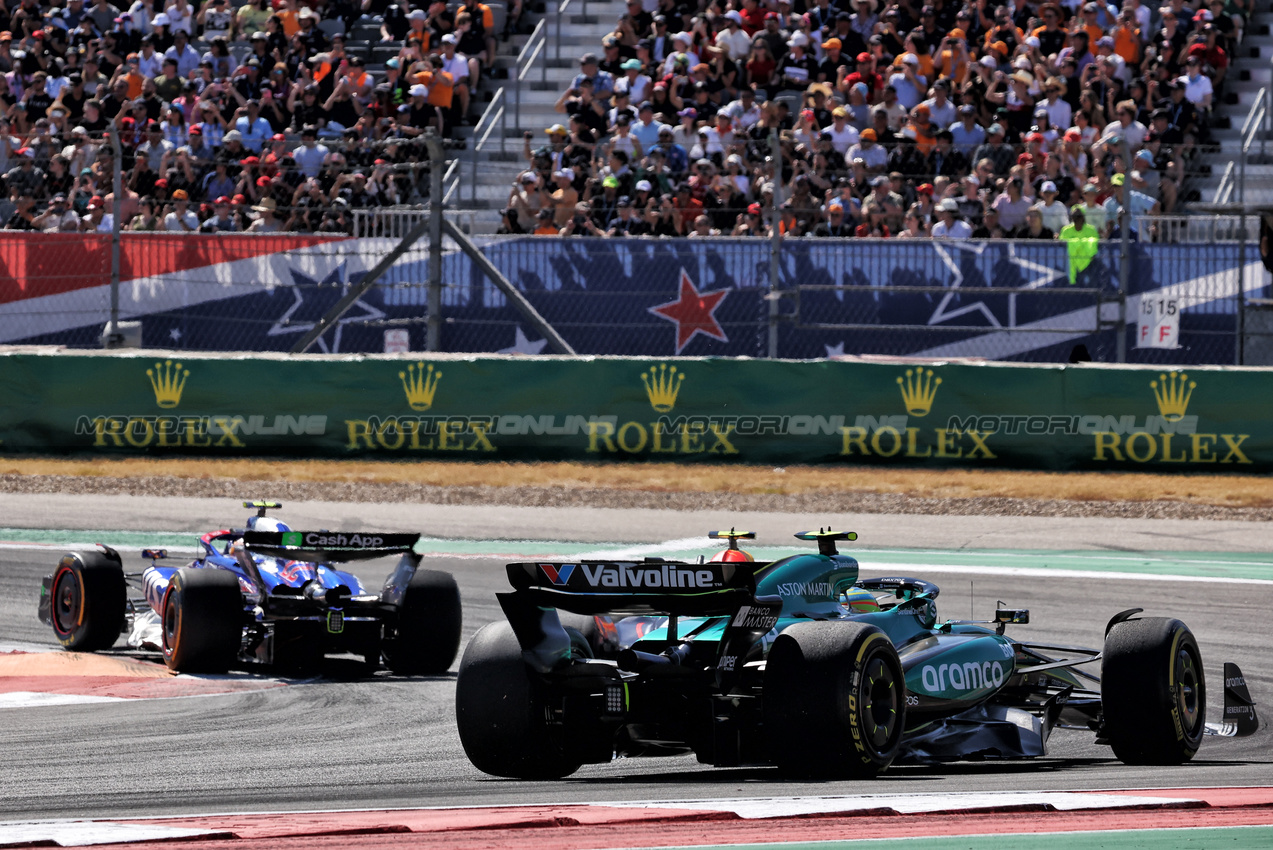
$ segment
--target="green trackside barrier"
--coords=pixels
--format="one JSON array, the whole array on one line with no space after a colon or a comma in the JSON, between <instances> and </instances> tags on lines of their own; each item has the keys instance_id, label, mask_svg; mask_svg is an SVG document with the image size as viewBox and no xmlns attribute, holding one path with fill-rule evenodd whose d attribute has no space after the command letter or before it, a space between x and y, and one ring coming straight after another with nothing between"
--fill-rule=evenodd
<instances>
[{"instance_id":1,"label":"green trackside barrier","mask_svg":"<svg viewBox=\"0 0 1273 850\"><path fill-rule=\"evenodd\" d=\"M1141 367L1034 365L1002 363L933 363L717 359L541 358L446 355L405 359L388 356L181 355L161 352L35 353L25 349L0 355L0 451L7 452L407 457L485 460L686 460L778 464L805 463L902 464L1053 469L1105 468L1163 471L1260 472L1273 468L1273 371L1205 366L1175 371Z\"/></svg>"}]
</instances>

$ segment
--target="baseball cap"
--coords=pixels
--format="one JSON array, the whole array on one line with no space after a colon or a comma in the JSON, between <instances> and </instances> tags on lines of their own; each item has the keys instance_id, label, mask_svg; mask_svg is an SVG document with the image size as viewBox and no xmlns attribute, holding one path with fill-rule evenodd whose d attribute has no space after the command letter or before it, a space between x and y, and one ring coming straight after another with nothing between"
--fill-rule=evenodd
<instances>
[{"instance_id":1,"label":"baseball cap","mask_svg":"<svg viewBox=\"0 0 1273 850\"><path fill-rule=\"evenodd\" d=\"M188 200L189 196L187 191L183 189L178 189L173 192L172 196L174 200Z\"/></svg>"},{"instance_id":2,"label":"baseball cap","mask_svg":"<svg viewBox=\"0 0 1273 850\"><path fill-rule=\"evenodd\" d=\"M428 95L428 90L425 85L416 83L409 88L409 95L413 97L419 96L424 97Z\"/></svg>"},{"instance_id":3,"label":"baseball cap","mask_svg":"<svg viewBox=\"0 0 1273 850\"><path fill-rule=\"evenodd\" d=\"M1040 192L1045 193L1051 192L1053 193L1057 192L1056 184L1052 181L1045 181L1040 188Z\"/></svg>"},{"instance_id":4,"label":"baseball cap","mask_svg":"<svg viewBox=\"0 0 1273 850\"><path fill-rule=\"evenodd\" d=\"M1110 181L1111 185L1116 186L1120 186L1124 185L1125 180L1125 176L1121 173L1117 173L1111 177Z\"/></svg>"},{"instance_id":5,"label":"baseball cap","mask_svg":"<svg viewBox=\"0 0 1273 850\"><path fill-rule=\"evenodd\" d=\"M635 185L635 191L645 191L647 192L652 191L652 184L647 180L640 180Z\"/></svg>"},{"instance_id":6,"label":"baseball cap","mask_svg":"<svg viewBox=\"0 0 1273 850\"><path fill-rule=\"evenodd\" d=\"M608 176L603 179L602 184L604 188L617 188L619 185L619 180L613 176Z\"/></svg>"},{"instance_id":7,"label":"baseball cap","mask_svg":"<svg viewBox=\"0 0 1273 850\"><path fill-rule=\"evenodd\" d=\"M568 135L568 130L562 125L558 123L551 126L545 131L548 135Z\"/></svg>"}]
</instances>

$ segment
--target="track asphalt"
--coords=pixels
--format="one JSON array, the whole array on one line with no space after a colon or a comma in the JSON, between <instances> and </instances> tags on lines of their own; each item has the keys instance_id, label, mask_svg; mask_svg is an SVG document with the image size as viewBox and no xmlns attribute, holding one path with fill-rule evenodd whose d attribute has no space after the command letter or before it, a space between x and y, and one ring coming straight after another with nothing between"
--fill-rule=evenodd
<instances>
[{"instance_id":1,"label":"track asphalt","mask_svg":"<svg viewBox=\"0 0 1273 850\"><path fill-rule=\"evenodd\" d=\"M186 699L115 698L93 704L0 708L0 844L53 840L65 845L137 839L143 825L157 846L194 848L435 846L465 848L572 848L743 845L842 847L848 839L876 839L863 846L923 849L1022 847L1249 847L1273 847L1273 757L1266 733L1238 741L1207 741L1195 762L1178 768L1128 768L1079 733L1056 734L1048 757L1032 762L956 764L933 768L896 767L878 780L860 783L783 783L765 769L712 769L688 759L631 759L585 768L566 781L533 783L492 780L468 766L453 730L454 678L275 681L252 671L236 675L266 688ZM492 595L504 585L502 562L510 557L659 554L666 558L708 552L707 529L735 527L759 532L761 557L801 549L788 535L821 524L859 531L864 575L914 573L942 584L941 616L958 618L1002 600L1032 609L1030 639L1096 646L1109 615L1132 605L1184 618L1197 633L1211 677L1225 659L1242 664L1257 703L1273 691L1265 628L1273 594L1273 528L1241 522L852 515L810 516L580 509L307 503L286 506L280 514L295 527L425 532L433 566L456 574L465 603L465 637L500 616ZM55 650L49 632L33 617L39 582L63 545L108 542L132 554L144 544L191 548L196 533L243 522L236 499L0 495L0 648ZM439 811L496 814L482 829L423 829ZM256 811L290 835L249 834L246 816L214 813ZM350 808L372 810L361 821L299 831ZM1131 795L1118 810L1088 805L1122 791ZM132 664L156 659L117 650L102 657ZM978 808L949 803L961 794L986 797ZM1056 803L1100 789L1076 810ZM1206 786L1249 786L1223 799ZM1210 712L1218 712L1219 688L1211 689ZM164 821L120 820L159 815Z\"/></svg>"}]
</instances>

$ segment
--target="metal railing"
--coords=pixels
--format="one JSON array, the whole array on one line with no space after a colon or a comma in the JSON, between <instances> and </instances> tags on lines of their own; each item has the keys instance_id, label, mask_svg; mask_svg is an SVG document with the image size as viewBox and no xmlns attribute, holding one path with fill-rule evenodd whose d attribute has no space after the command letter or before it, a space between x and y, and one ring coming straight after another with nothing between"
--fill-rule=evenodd
<instances>
[{"instance_id":1,"label":"metal railing","mask_svg":"<svg viewBox=\"0 0 1273 850\"><path fill-rule=\"evenodd\" d=\"M1240 155L1227 163L1214 199L1214 203L1244 203L1245 197L1246 169L1253 145L1258 141L1260 162L1264 159L1269 126L1270 112L1269 103L1270 91L1269 87L1263 87L1257 92L1255 100L1242 126L1239 137L1241 148Z\"/></svg>"},{"instance_id":2,"label":"metal railing","mask_svg":"<svg viewBox=\"0 0 1273 850\"><path fill-rule=\"evenodd\" d=\"M1207 244L1219 242L1236 242L1242 239L1242 217L1238 214L1191 214L1187 215L1150 215L1133 217L1132 227L1140 241L1180 244Z\"/></svg>"},{"instance_id":3,"label":"metal railing","mask_svg":"<svg viewBox=\"0 0 1273 850\"><path fill-rule=\"evenodd\" d=\"M397 239L403 239L416 225L429 216L430 211L427 205L372 208L362 208L353 210L353 231L351 235L356 238L366 238L379 237ZM445 209L444 216L466 232L472 232L474 224L473 212Z\"/></svg>"},{"instance_id":4,"label":"metal railing","mask_svg":"<svg viewBox=\"0 0 1273 850\"><path fill-rule=\"evenodd\" d=\"M537 63L540 67L540 84L547 87L547 18L541 18L534 28L530 37L519 53L510 74L510 83L513 89L514 111L514 133L521 130L522 87L533 73ZM561 39L560 26L562 14L559 10L557 17L557 41L559 52ZM501 152L504 152L503 141L509 134L506 120L501 139ZM562 8L571 1L564 0Z\"/></svg>"}]
</instances>

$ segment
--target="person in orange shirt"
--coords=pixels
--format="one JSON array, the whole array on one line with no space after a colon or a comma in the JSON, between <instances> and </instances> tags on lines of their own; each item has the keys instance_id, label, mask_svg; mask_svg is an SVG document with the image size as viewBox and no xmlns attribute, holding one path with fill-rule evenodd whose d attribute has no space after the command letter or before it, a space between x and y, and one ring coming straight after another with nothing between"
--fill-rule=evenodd
<instances>
[{"instance_id":1,"label":"person in orange shirt","mask_svg":"<svg viewBox=\"0 0 1273 850\"><path fill-rule=\"evenodd\" d=\"M428 17L422 9L416 9L408 14L407 18L409 29L404 41L404 46L416 46L421 57L428 54L431 44L431 34L427 27Z\"/></svg>"},{"instance_id":2,"label":"person in orange shirt","mask_svg":"<svg viewBox=\"0 0 1273 850\"><path fill-rule=\"evenodd\" d=\"M126 65L120 69L126 71L121 75L128 81L128 96L131 100L141 96L145 77L141 74L139 69L140 63L138 53L128 53Z\"/></svg>"},{"instance_id":3,"label":"person in orange shirt","mask_svg":"<svg viewBox=\"0 0 1273 850\"><path fill-rule=\"evenodd\" d=\"M298 15L297 0L275 0L275 14L279 17L283 27L284 33L289 40L301 29Z\"/></svg>"},{"instance_id":4,"label":"person in orange shirt","mask_svg":"<svg viewBox=\"0 0 1273 850\"><path fill-rule=\"evenodd\" d=\"M1080 14L1076 18L1072 32L1085 31L1089 37L1089 44L1095 45L1101 37L1105 36L1105 31L1098 23L1099 8L1095 2L1088 2L1083 5Z\"/></svg>"},{"instance_id":5,"label":"person in orange shirt","mask_svg":"<svg viewBox=\"0 0 1273 850\"><path fill-rule=\"evenodd\" d=\"M968 69L969 57L966 45L966 35L963 29L957 28L950 31L948 36L942 43L933 65L934 70L938 76L960 84L964 81Z\"/></svg>"},{"instance_id":6,"label":"person in orange shirt","mask_svg":"<svg viewBox=\"0 0 1273 850\"><path fill-rule=\"evenodd\" d=\"M1114 44L1114 52L1122 58L1129 67L1140 64L1141 46L1140 30L1136 25L1133 11L1125 7L1119 14L1118 22L1113 31Z\"/></svg>"},{"instance_id":7,"label":"person in orange shirt","mask_svg":"<svg viewBox=\"0 0 1273 850\"><path fill-rule=\"evenodd\" d=\"M926 157L935 145L935 138L938 128L930 120L930 108L923 104L919 104L911 111L911 120L907 126L915 131L915 141L918 152Z\"/></svg>"}]
</instances>

